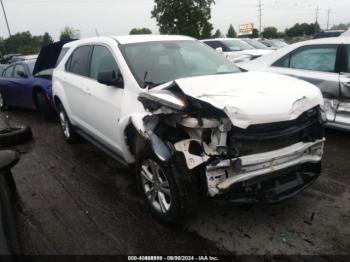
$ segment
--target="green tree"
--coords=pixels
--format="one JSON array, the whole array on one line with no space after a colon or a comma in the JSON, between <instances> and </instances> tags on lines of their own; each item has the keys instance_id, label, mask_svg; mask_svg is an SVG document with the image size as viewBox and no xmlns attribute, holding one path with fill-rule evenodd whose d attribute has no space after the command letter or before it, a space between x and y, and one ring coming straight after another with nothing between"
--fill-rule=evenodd
<instances>
[{"instance_id":1,"label":"green tree","mask_svg":"<svg viewBox=\"0 0 350 262\"><path fill-rule=\"evenodd\" d=\"M181 34L191 36L197 38L207 38L211 36L211 31L213 30L213 26L209 21L211 18L211 5L215 3L214 0L155 0L155 4L150 16L156 19L161 34Z\"/></svg>"},{"instance_id":2,"label":"green tree","mask_svg":"<svg viewBox=\"0 0 350 262\"><path fill-rule=\"evenodd\" d=\"M334 25L330 28L332 29L330 30L348 30L350 27L350 23L344 24L346 23L340 23L342 24Z\"/></svg>"},{"instance_id":3,"label":"green tree","mask_svg":"<svg viewBox=\"0 0 350 262\"><path fill-rule=\"evenodd\" d=\"M65 26L62 30L60 36L60 40L65 40L76 39L80 38L80 30L78 29L74 29L74 28L69 26Z\"/></svg>"},{"instance_id":4,"label":"green tree","mask_svg":"<svg viewBox=\"0 0 350 262\"><path fill-rule=\"evenodd\" d=\"M41 46L45 46L49 44L53 43L53 40L51 36L47 31L43 36L42 38L42 42Z\"/></svg>"},{"instance_id":5,"label":"green tree","mask_svg":"<svg viewBox=\"0 0 350 262\"><path fill-rule=\"evenodd\" d=\"M236 31L235 30L233 26L232 25L231 23L230 26L226 35L228 38L233 38L237 37Z\"/></svg>"},{"instance_id":6,"label":"green tree","mask_svg":"<svg viewBox=\"0 0 350 262\"><path fill-rule=\"evenodd\" d=\"M262 33L263 37L266 38L270 39L275 38L279 37L278 36L278 29L275 27L266 27Z\"/></svg>"},{"instance_id":7,"label":"green tree","mask_svg":"<svg viewBox=\"0 0 350 262\"><path fill-rule=\"evenodd\" d=\"M213 37L214 38L222 38L223 36L220 30L218 29L217 29L214 34Z\"/></svg>"},{"instance_id":8,"label":"green tree","mask_svg":"<svg viewBox=\"0 0 350 262\"><path fill-rule=\"evenodd\" d=\"M142 28L133 28L129 33L130 35L141 34L152 34L152 31L149 29L144 27Z\"/></svg>"},{"instance_id":9,"label":"green tree","mask_svg":"<svg viewBox=\"0 0 350 262\"><path fill-rule=\"evenodd\" d=\"M311 24L303 23L302 24L296 23L294 26L285 30L285 34L289 37L307 36L311 36L318 32L320 32L321 29L318 23L309 23Z\"/></svg>"},{"instance_id":10,"label":"green tree","mask_svg":"<svg viewBox=\"0 0 350 262\"><path fill-rule=\"evenodd\" d=\"M260 36L259 31L259 30L255 28L253 29L252 38L258 38Z\"/></svg>"}]
</instances>

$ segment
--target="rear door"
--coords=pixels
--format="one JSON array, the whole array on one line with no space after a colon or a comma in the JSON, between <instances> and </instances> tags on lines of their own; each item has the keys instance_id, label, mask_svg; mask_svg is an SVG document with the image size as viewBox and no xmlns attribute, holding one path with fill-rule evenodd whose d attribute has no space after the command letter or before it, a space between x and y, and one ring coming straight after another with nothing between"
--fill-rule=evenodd
<instances>
[{"instance_id":1,"label":"rear door","mask_svg":"<svg viewBox=\"0 0 350 262\"><path fill-rule=\"evenodd\" d=\"M63 78L63 83L65 87L65 90L71 115L70 116L73 123L77 126L88 132L88 124L84 120L85 111L89 110L90 106L88 103L87 99L90 94L88 89L90 80L89 75L90 57L91 55L92 45L84 45L76 48L72 53L65 66L66 73Z\"/></svg>"}]
</instances>

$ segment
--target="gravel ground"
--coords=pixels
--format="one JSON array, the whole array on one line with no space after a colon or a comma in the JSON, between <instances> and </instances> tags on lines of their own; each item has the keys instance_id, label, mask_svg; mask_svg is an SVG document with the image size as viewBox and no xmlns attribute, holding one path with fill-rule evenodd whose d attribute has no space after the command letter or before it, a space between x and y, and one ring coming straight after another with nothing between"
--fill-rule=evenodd
<instances>
[{"instance_id":1,"label":"gravel ground","mask_svg":"<svg viewBox=\"0 0 350 262\"><path fill-rule=\"evenodd\" d=\"M19 230L25 254L310 254L350 254L350 244L350 138L350 133L328 130L322 175L313 186L293 199L277 205L240 205L214 200L209 201L201 207L197 216L189 219L184 227L169 228L156 223L149 214L136 189L133 173L129 170L121 169L115 161L102 153L86 142L71 145L65 144L56 121L46 122L36 112L16 110L9 112L11 124L19 123L31 125L35 141L15 148L22 152L21 162L13 169L22 203L22 210L19 216ZM0 126L7 125L3 113L0 117Z\"/></svg>"}]
</instances>

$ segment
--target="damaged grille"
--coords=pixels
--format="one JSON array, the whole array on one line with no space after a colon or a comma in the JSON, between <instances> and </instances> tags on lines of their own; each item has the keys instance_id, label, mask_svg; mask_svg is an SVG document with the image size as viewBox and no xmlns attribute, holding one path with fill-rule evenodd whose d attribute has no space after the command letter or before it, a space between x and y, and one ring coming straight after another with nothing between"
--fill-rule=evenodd
<instances>
[{"instance_id":1,"label":"damaged grille","mask_svg":"<svg viewBox=\"0 0 350 262\"><path fill-rule=\"evenodd\" d=\"M230 157L236 157L267 152L280 149L294 144L300 142L309 142L324 138L323 137L323 128L319 120L319 108L317 107L306 112L294 120L268 124L254 125L251 126L246 129L242 129L235 127L228 133L228 153Z\"/></svg>"}]
</instances>

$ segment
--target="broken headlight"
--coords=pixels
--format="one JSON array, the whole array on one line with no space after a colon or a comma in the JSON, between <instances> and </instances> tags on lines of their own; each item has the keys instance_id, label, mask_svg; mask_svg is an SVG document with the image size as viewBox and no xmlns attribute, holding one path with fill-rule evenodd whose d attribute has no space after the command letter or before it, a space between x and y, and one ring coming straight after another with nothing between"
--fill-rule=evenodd
<instances>
[{"instance_id":1,"label":"broken headlight","mask_svg":"<svg viewBox=\"0 0 350 262\"><path fill-rule=\"evenodd\" d=\"M156 110L162 106L167 107L171 109L179 111L184 109L185 108L187 104L185 99L177 96L171 92L167 90L160 90L162 91L145 92L140 94L138 98L139 101L143 103L144 106L148 109L152 110Z\"/></svg>"}]
</instances>

